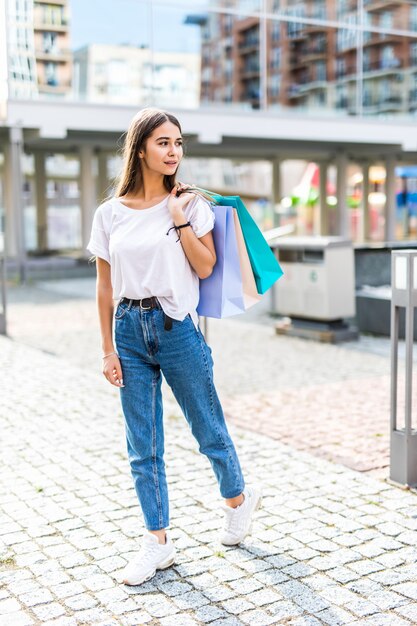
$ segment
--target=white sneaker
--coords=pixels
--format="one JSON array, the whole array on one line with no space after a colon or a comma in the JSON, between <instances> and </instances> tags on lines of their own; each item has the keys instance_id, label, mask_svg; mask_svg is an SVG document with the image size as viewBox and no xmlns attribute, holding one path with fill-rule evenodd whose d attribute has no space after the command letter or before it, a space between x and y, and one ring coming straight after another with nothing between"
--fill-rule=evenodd
<instances>
[{"instance_id":1,"label":"white sneaker","mask_svg":"<svg viewBox=\"0 0 417 626\"><path fill-rule=\"evenodd\" d=\"M160 544L157 536L146 530L141 548L138 554L122 571L120 577L121 582L128 585L138 585L150 579L156 574L156 570L167 568L175 562L176 550L166 530L166 544Z\"/></svg>"},{"instance_id":2,"label":"white sneaker","mask_svg":"<svg viewBox=\"0 0 417 626\"><path fill-rule=\"evenodd\" d=\"M223 545L235 545L241 542L252 529L252 516L254 512L260 508L262 500L262 493L260 488L247 486L243 492L245 498L241 505L235 508L230 507L224 503L221 505L226 514L225 517L225 525L220 540Z\"/></svg>"}]
</instances>

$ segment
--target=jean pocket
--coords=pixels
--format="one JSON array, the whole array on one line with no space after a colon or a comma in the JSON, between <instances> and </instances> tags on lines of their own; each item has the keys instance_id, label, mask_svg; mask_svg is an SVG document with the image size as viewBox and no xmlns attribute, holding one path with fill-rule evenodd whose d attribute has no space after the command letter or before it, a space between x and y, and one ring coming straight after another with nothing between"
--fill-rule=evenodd
<instances>
[{"instance_id":1,"label":"jean pocket","mask_svg":"<svg viewBox=\"0 0 417 626\"><path fill-rule=\"evenodd\" d=\"M116 321L123 318L128 309L128 305L119 303L116 309L114 317Z\"/></svg>"}]
</instances>

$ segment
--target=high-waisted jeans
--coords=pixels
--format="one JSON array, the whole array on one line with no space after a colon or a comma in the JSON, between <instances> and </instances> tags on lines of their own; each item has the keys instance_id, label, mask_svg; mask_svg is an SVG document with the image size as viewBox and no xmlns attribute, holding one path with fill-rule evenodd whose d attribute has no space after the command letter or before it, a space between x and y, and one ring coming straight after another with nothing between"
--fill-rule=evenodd
<instances>
[{"instance_id":1,"label":"high-waisted jeans","mask_svg":"<svg viewBox=\"0 0 417 626\"><path fill-rule=\"evenodd\" d=\"M200 329L196 328L189 314L183 321L173 320L171 330L164 330L164 313L160 307L144 311L138 306L129 306L129 302L118 303L115 315L115 342L121 363L124 387L120 388L122 408L124 413L128 455L135 488L148 531L169 527L169 501L164 459L164 436L161 385L162 373L171 388L199 446L199 451L209 458L223 498L233 498L242 493L245 483L237 454L226 424L223 411L213 381L213 361L210 348L207 344Z\"/></svg>"}]
</instances>

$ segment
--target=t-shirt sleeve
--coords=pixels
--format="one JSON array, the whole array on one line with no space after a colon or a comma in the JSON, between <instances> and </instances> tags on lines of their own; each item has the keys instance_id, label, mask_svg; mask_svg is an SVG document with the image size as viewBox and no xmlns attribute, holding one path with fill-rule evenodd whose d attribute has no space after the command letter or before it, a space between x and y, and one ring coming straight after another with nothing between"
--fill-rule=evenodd
<instances>
[{"instance_id":1,"label":"t-shirt sleeve","mask_svg":"<svg viewBox=\"0 0 417 626\"><path fill-rule=\"evenodd\" d=\"M109 241L109 229L105 218L104 209L105 205L100 205L96 210L94 214L90 239L86 249L93 254L105 260L110 264Z\"/></svg>"},{"instance_id":2,"label":"t-shirt sleeve","mask_svg":"<svg viewBox=\"0 0 417 626\"><path fill-rule=\"evenodd\" d=\"M196 198L191 200L183 209L188 221L190 221L192 228L198 238L202 237L213 229L215 220L215 215L208 200L206 200L200 196L196 195Z\"/></svg>"}]
</instances>

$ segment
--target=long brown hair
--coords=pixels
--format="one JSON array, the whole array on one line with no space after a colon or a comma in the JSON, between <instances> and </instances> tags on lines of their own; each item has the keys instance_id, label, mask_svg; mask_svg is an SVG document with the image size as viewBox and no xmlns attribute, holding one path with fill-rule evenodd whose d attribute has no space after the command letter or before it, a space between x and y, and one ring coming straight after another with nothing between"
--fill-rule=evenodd
<instances>
[{"instance_id":1,"label":"long brown hair","mask_svg":"<svg viewBox=\"0 0 417 626\"><path fill-rule=\"evenodd\" d=\"M182 135L182 130L178 119L173 115L165 111L155 108L148 107L141 110L136 114L131 123L126 134L122 151L123 163L123 167L122 172L116 186L115 193L116 197L124 196L141 188L143 184L143 177L139 152L145 148L146 142L153 131L164 123L168 121L174 124ZM169 193L176 183L175 173L171 175L164 175L164 186Z\"/></svg>"},{"instance_id":2,"label":"long brown hair","mask_svg":"<svg viewBox=\"0 0 417 626\"><path fill-rule=\"evenodd\" d=\"M141 162L139 152L145 148L147 140L156 128L168 121L174 124L179 130L182 136L182 131L181 126L177 118L173 114L157 108L149 107L141 110L136 114L131 123L126 134L122 150L123 168L120 176L116 182L114 193L116 197L121 197L139 190L143 184L143 176ZM169 175L164 175L163 185L169 193L177 183L176 177L176 173ZM184 190L195 193L203 197L207 200L212 201L211 196L198 188L195 187Z\"/></svg>"}]
</instances>

